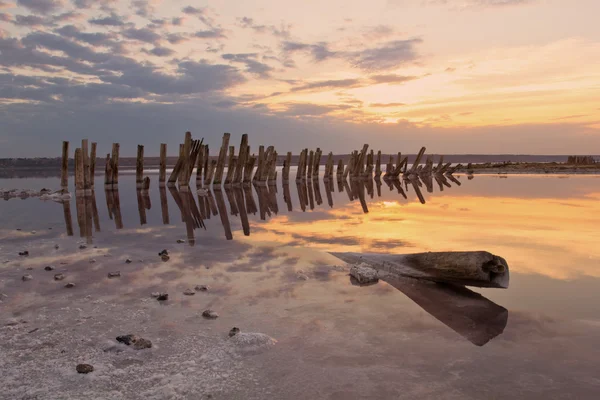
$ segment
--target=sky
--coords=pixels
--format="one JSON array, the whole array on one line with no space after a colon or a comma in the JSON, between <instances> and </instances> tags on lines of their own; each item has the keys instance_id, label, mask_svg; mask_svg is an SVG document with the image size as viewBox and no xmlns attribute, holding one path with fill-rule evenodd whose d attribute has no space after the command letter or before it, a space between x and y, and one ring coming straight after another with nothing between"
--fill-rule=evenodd
<instances>
[{"instance_id":1,"label":"sky","mask_svg":"<svg viewBox=\"0 0 600 400\"><path fill-rule=\"evenodd\" d=\"M78 143L83 137L98 142L99 154L108 153L112 142L121 142L121 155L134 156L137 144L144 144L146 155L158 155L160 143L167 143L173 156L187 130L217 150L224 132L232 133L232 144L237 145L242 134L248 132L253 152L259 144L274 145L280 154L321 146L324 152L344 153L361 147L364 142L384 152L416 153L422 145L435 154L600 154L600 2L596 0L256 0L252 1L130 0L0 0L0 157L59 157L63 139Z\"/></svg>"}]
</instances>

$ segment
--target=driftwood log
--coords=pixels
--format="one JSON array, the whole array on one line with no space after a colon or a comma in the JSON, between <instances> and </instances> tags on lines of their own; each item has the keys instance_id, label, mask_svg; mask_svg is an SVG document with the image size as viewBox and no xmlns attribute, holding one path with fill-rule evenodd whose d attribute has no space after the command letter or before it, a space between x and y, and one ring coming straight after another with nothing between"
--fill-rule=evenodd
<instances>
[{"instance_id":1,"label":"driftwood log","mask_svg":"<svg viewBox=\"0 0 600 400\"><path fill-rule=\"evenodd\" d=\"M485 251L476 251L472 252L431 252L411 254L344 253L330 253L335 256L350 264L365 264L377 270L381 280L388 274L437 282L479 287L508 288L509 284L509 270L506 261L502 258Z\"/></svg>"}]
</instances>

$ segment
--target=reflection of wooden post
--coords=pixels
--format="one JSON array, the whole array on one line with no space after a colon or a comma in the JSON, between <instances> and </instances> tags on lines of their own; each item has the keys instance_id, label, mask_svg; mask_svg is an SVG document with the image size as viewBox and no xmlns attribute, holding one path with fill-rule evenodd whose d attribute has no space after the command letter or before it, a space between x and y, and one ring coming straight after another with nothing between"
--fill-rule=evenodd
<instances>
[{"instance_id":1,"label":"reflection of wooden post","mask_svg":"<svg viewBox=\"0 0 600 400\"><path fill-rule=\"evenodd\" d=\"M63 141L62 150L61 174L61 189L66 192L68 189L68 167L69 145L69 141Z\"/></svg>"},{"instance_id":2,"label":"reflection of wooden post","mask_svg":"<svg viewBox=\"0 0 600 400\"><path fill-rule=\"evenodd\" d=\"M76 209L78 228L79 226L80 237L84 237L85 235L85 206L84 197L86 196L78 195L80 196L76 196Z\"/></svg>"},{"instance_id":3,"label":"reflection of wooden post","mask_svg":"<svg viewBox=\"0 0 600 400\"><path fill-rule=\"evenodd\" d=\"M365 214L368 213L368 209L367 204L365 198L364 189L364 185L362 181L352 180L351 180L350 184L354 198L358 198L360 202L362 209Z\"/></svg>"},{"instance_id":4,"label":"reflection of wooden post","mask_svg":"<svg viewBox=\"0 0 600 400\"><path fill-rule=\"evenodd\" d=\"M337 180L341 180L343 176L344 172L344 164L343 159L339 159L338 162L336 174L337 178Z\"/></svg>"},{"instance_id":5,"label":"reflection of wooden post","mask_svg":"<svg viewBox=\"0 0 600 400\"><path fill-rule=\"evenodd\" d=\"M93 233L92 235L93 227L93 212L92 205L91 196L84 196L85 212L85 229L86 241L88 244L92 244Z\"/></svg>"},{"instance_id":6,"label":"reflection of wooden post","mask_svg":"<svg viewBox=\"0 0 600 400\"><path fill-rule=\"evenodd\" d=\"M112 175L111 184L115 189L115 186L118 186L119 161L119 153L120 147L119 143L113 143L112 148L111 167Z\"/></svg>"},{"instance_id":7,"label":"reflection of wooden post","mask_svg":"<svg viewBox=\"0 0 600 400\"><path fill-rule=\"evenodd\" d=\"M216 190L215 195L216 201L219 212L220 218L224 228L226 240L232 240L233 237L229 220L226 206L224 200L223 195L221 190Z\"/></svg>"},{"instance_id":8,"label":"reflection of wooden post","mask_svg":"<svg viewBox=\"0 0 600 400\"><path fill-rule=\"evenodd\" d=\"M67 235L69 236L73 236L73 229L72 218L71 214L70 201L67 201L63 202L63 208L64 216L66 227Z\"/></svg>"},{"instance_id":9,"label":"reflection of wooden post","mask_svg":"<svg viewBox=\"0 0 600 400\"><path fill-rule=\"evenodd\" d=\"M97 154L96 156L97 144L96 142L92 142L91 144L90 161L90 185L91 189L94 189L95 185L95 178L96 160Z\"/></svg>"},{"instance_id":10,"label":"reflection of wooden post","mask_svg":"<svg viewBox=\"0 0 600 400\"><path fill-rule=\"evenodd\" d=\"M186 191L181 193L180 199L181 207L181 212L186 226L186 230L188 243L191 247L195 245L194 225L194 221L191 212L190 198L187 196L192 194L188 191ZM172 192L177 190L174 187Z\"/></svg>"},{"instance_id":11,"label":"reflection of wooden post","mask_svg":"<svg viewBox=\"0 0 600 400\"><path fill-rule=\"evenodd\" d=\"M160 146L160 150L159 173L159 187L164 187L165 185L166 178L167 150L167 144L165 143L161 143Z\"/></svg>"},{"instance_id":12,"label":"reflection of wooden post","mask_svg":"<svg viewBox=\"0 0 600 400\"><path fill-rule=\"evenodd\" d=\"M160 187L159 189L161 205L162 218L163 222L164 225L168 225L170 223L169 216L168 205L168 201L166 193L166 189L164 187Z\"/></svg>"},{"instance_id":13,"label":"reflection of wooden post","mask_svg":"<svg viewBox=\"0 0 600 400\"><path fill-rule=\"evenodd\" d=\"M306 210L305 191L306 184L301 180L297 180L296 183L297 190L300 206L302 211L305 212Z\"/></svg>"},{"instance_id":14,"label":"reflection of wooden post","mask_svg":"<svg viewBox=\"0 0 600 400\"><path fill-rule=\"evenodd\" d=\"M257 209L252 189L252 186L244 186L243 189L246 206L247 213L251 213L255 215L257 211Z\"/></svg>"},{"instance_id":15,"label":"reflection of wooden post","mask_svg":"<svg viewBox=\"0 0 600 400\"><path fill-rule=\"evenodd\" d=\"M321 205L323 201L322 202L322 198L320 188L319 180L317 179L318 180L313 180L313 187L315 196L315 200L317 205Z\"/></svg>"},{"instance_id":16,"label":"reflection of wooden post","mask_svg":"<svg viewBox=\"0 0 600 400\"><path fill-rule=\"evenodd\" d=\"M84 167L83 162L82 151L80 148L76 148L74 156L75 162L75 170L76 196L84 195Z\"/></svg>"},{"instance_id":17,"label":"reflection of wooden post","mask_svg":"<svg viewBox=\"0 0 600 400\"><path fill-rule=\"evenodd\" d=\"M268 203L271 210L275 215L277 215L279 211L278 207L277 194L276 186L272 185L268 187Z\"/></svg>"},{"instance_id":18,"label":"reflection of wooden post","mask_svg":"<svg viewBox=\"0 0 600 400\"><path fill-rule=\"evenodd\" d=\"M282 173L282 182L285 183L289 183L289 176L291 164L292 154L291 152L287 152L286 158Z\"/></svg>"},{"instance_id":19,"label":"reflection of wooden post","mask_svg":"<svg viewBox=\"0 0 600 400\"><path fill-rule=\"evenodd\" d=\"M144 158L144 146L142 145L138 145L137 147L136 170L136 188L141 189L143 185L143 180Z\"/></svg>"},{"instance_id":20,"label":"reflection of wooden post","mask_svg":"<svg viewBox=\"0 0 600 400\"><path fill-rule=\"evenodd\" d=\"M225 165L225 163L230 136L230 133L224 133L223 138L222 145L220 150L216 168L214 175L214 179L213 183L220 186L223 176L223 172Z\"/></svg>"},{"instance_id":21,"label":"reflection of wooden post","mask_svg":"<svg viewBox=\"0 0 600 400\"><path fill-rule=\"evenodd\" d=\"M104 181L105 185L105 189L112 189L112 170L110 154L106 154L105 165L105 177Z\"/></svg>"},{"instance_id":22,"label":"reflection of wooden post","mask_svg":"<svg viewBox=\"0 0 600 400\"><path fill-rule=\"evenodd\" d=\"M379 150L377 154L377 156L375 166L375 177L378 178L380 177L382 173L381 166L381 151Z\"/></svg>"},{"instance_id":23,"label":"reflection of wooden post","mask_svg":"<svg viewBox=\"0 0 600 400\"><path fill-rule=\"evenodd\" d=\"M114 205L113 211L115 218L116 229L122 229L123 227L120 205L120 198L118 188L116 188L116 189L112 191L113 203L113 207Z\"/></svg>"},{"instance_id":24,"label":"reflection of wooden post","mask_svg":"<svg viewBox=\"0 0 600 400\"><path fill-rule=\"evenodd\" d=\"M293 206L290 192L289 183L284 183L283 186L284 201L286 202L287 208L289 212L292 212L293 210Z\"/></svg>"},{"instance_id":25,"label":"reflection of wooden post","mask_svg":"<svg viewBox=\"0 0 600 400\"><path fill-rule=\"evenodd\" d=\"M271 213L268 206L269 202L268 195L268 190L266 186L258 185L254 185L256 191L257 191L259 207L260 219L265 221L267 213L271 218Z\"/></svg>"},{"instance_id":26,"label":"reflection of wooden post","mask_svg":"<svg viewBox=\"0 0 600 400\"><path fill-rule=\"evenodd\" d=\"M140 220L140 224L143 225L147 224L146 218L146 214L145 210L146 210L144 203L142 192L139 188L137 191L136 189L137 195L137 202Z\"/></svg>"},{"instance_id":27,"label":"reflection of wooden post","mask_svg":"<svg viewBox=\"0 0 600 400\"><path fill-rule=\"evenodd\" d=\"M229 188L225 188L225 192L228 202L230 206L230 211L231 215L237 216L239 214L239 210L238 209L237 204L235 201L234 195L231 187L227 187Z\"/></svg>"},{"instance_id":28,"label":"reflection of wooden post","mask_svg":"<svg viewBox=\"0 0 600 400\"><path fill-rule=\"evenodd\" d=\"M314 210L314 202L313 185L309 182L307 182L306 186L308 193L308 198L310 210Z\"/></svg>"},{"instance_id":29,"label":"reflection of wooden post","mask_svg":"<svg viewBox=\"0 0 600 400\"><path fill-rule=\"evenodd\" d=\"M199 151L197 159L197 164L196 169L197 167L196 176L196 183L197 189L201 187L203 183L203 169L205 162L205 156L206 146L202 145L201 144Z\"/></svg>"},{"instance_id":30,"label":"reflection of wooden post","mask_svg":"<svg viewBox=\"0 0 600 400\"><path fill-rule=\"evenodd\" d=\"M328 201L328 206L329 204L330 208L333 208L333 200L332 193L333 181L329 180L331 181L324 181L325 189Z\"/></svg>"},{"instance_id":31,"label":"reflection of wooden post","mask_svg":"<svg viewBox=\"0 0 600 400\"><path fill-rule=\"evenodd\" d=\"M419 183L417 178L412 178L414 179L410 179L410 183L411 183L419 200L422 203L420 204L425 204L426 202L419 187L418 183Z\"/></svg>"},{"instance_id":32,"label":"reflection of wooden post","mask_svg":"<svg viewBox=\"0 0 600 400\"><path fill-rule=\"evenodd\" d=\"M91 203L91 207L93 219L94 227L95 225L95 229L96 233L101 231L100 227L98 210L97 206L96 199L95 191L93 190L90 198L89 199Z\"/></svg>"},{"instance_id":33,"label":"reflection of wooden post","mask_svg":"<svg viewBox=\"0 0 600 400\"><path fill-rule=\"evenodd\" d=\"M239 211L243 230L245 236L250 236L250 230L246 206L244 200L244 193L242 188L237 187L233 189L236 204Z\"/></svg>"}]
</instances>

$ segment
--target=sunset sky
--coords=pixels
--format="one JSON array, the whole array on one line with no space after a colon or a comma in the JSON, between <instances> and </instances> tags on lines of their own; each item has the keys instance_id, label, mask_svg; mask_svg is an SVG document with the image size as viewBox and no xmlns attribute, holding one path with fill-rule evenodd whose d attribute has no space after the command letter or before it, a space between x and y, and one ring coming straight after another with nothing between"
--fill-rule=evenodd
<instances>
[{"instance_id":1,"label":"sunset sky","mask_svg":"<svg viewBox=\"0 0 600 400\"><path fill-rule=\"evenodd\" d=\"M99 143L100 154L107 152L113 140L121 143L123 155L134 155L136 143L147 145L147 155L157 155L160 142L168 142L172 155L187 129L216 149L223 132L231 132L236 146L242 132L250 135L250 145L273 144L281 153L319 146L327 151L347 152L366 143L382 151L413 153L422 145L436 153L600 154L600 1L592 0L307 0L294 2L279 0L162 1L158 0L0 0L0 157L59 156L61 140L79 141L83 136Z\"/></svg>"}]
</instances>

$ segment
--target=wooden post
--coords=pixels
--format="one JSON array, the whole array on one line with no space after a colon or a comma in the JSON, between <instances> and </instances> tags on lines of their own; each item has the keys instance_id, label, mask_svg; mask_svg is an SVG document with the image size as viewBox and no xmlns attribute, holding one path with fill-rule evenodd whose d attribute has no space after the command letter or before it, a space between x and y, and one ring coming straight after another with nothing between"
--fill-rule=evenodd
<instances>
[{"instance_id":1,"label":"wooden post","mask_svg":"<svg viewBox=\"0 0 600 400\"><path fill-rule=\"evenodd\" d=\"M137 147L136 170L136 188L141 189L143 185L143 180L144 158L144 146L142 145L138 145Z\"/></svg>"},{"instance_id":2,"label":"wooden post","mask_svg":"<svg viewBox=\"0 0 600 400\"><path fill-rule=\"evenodd\" d=\"M274 184L276 181L277 176L277 172L276 167L277 169L277 163L278 155L276 151L274 150L272 154L272 160L270 164L269 174L268 178L269 182Z\"/></svg>"},{"instance_id":3,"label":"wooden post","mask_svg":"<svg viewBox=\"0 0 600 400\"><path fill-rule=\"evenodd\" d=\"M291 152L287 152L284 168L282 172L282 177L283 183L289 183L289 176L291 164L292 157L292 153Z\"/></svg>"},{"instance_id":4,"label":"wooden post","mask_svg":"<svg viewBox=\"0 0 600 400\"><path fill-rule=\"evenodd\" d=\"M167 144L165 143L161 143L160 146L160 154L159 175L159 187L165 187L166 175L167 153Z\"/></svg>"},{"instance_id":5,"label":"wooden post","mask_svg":"<svg viewBox=\"0 0 600 400\"><path fill-rule=\"evenodd\" d=\"M233 177L235 170L236 162L235 151L235 147L233 146L229 146L229 156L228 163L227 172L225 180L225 184L228 185L232 183Z\"/></svg>"},{"instance_id":6,"label":"wooden post","mask_svg":"<svg viewBox=\"0 0 600 400\"><path fill-rule=\"evenodd\" d=\"M252 173L256 162L256 158L253 154L247 158L247 160L246 165L245 165L243 173L243 183L248 184L252 181Z\"/></svg>"},{"instance_id":7,"label":"wooden post","mask_svg":"<svg viewBox=\"0 0 600 400\"><path fill-rule=\"evenodd\" d=\"M375 165L375 176L377 179L380 178L381 174L382 174L381 165L381 151L379 150L377 154L377 157Z\"/></svg>"},{"instance_id":8,"label":"wooden post","mask_svg":"<svg viewBox=\"0 0 600 400\"><path fill-rule=\"evenodd\" d=\"M105 182L104 180L105 185L105 189L109 189L112 188L112 171L110 154L106 154L105 165Z\"/></svg>"},{"instance_id":9,"label":"wooden post","mask_svg":"<svg viewBox=\"0 0 600 400\"><path fill-rule=\"evenodd\" d=\"M92 189L91 188L90 183L90 166L89 155L88 140L83 138L82 142L81 153L83 161L83 166L84 186L85 194L88 195L88 190Z\"/></svg>"},{"instance_id":10,"label":"wooden post","mask_svg":"<svg viewBox=\"0 0 600 400\"><path fill-rule=\"evenodd\" d=\"M199 187L202 185L203 170L205 155L205 146L201 144L198 153L196 167L197 168L196 175L196 186Z\"/></svg>"},{"instance_id":11,"label":"wooden post","mask_svg":"<svg viewBox=\"0 0 600 400\"><path fill-rule=\"evenodd\" d=\"M270 165L271 165L274 148L273 146L269 146L266 150L264 154L264 156L263 163L261 167L261 171L259 173L259 177L258 181L261 182L265 182L268 180Z\"/></svg>"},{"instance_id":12,"label":"wooden post","mask_svg":"<svg viewBox=\"0 0 600 400\"><path fill-rule=\"evenodd\" d=\"M311 150L310 150L308 158L308 163L307 174L306 178L311 180L314 169L314 152Z\"/></svg>"},{"instance_id":13,"label":"wooden post","mask_svg":"<svg viewBox=\"0 0 600 400\"><path fill-rule=\"evenodd\" d=\"M214 181L214 177L217 164L217 160L211 160L211 162L208 169L205 180L205 186L208 187L214 182L217 183Z\"/></svg>"},{"instance_id":14,"label":"wooden post","mask_svg":"<svg viewBox=\"0 0 600 400\"><path fill-rule=\"evenodd\" d=\"M343 179L346 179L347 177L350 173L353 168L354 162L354 153L351 153L349 162L347 164L343 174Z\"/></svg>"},{"instance_id":15,"label":"wooden post","mask_svg":"<svg viewBox=\"0 0 600 400\"><path fill-rule=\"evenodd\" d=\"M445 156L441 155L437 166L435 167L435 171L436 173L440 173L443 165L444 157Z\"/></svg>"},{"instance_id":16,"label":"wooden post","mask_svg":"<svg viewBox=\"0 0 600 400\"><path fill-rule=\"evenodd\" d=\"M369 146L370 145L364 143L363 148L358 157L358 161L356 165L355 165L353 177L358 178L364 171L364 167L366 154Z\"/></svg>"},{"instance_id":17,"label":"wooden post","mask_svg":"<svg viewBox=\"0 0 600 400\"><path fill-rule=\"evenodd\" d=\"M184 144L180 144L179 147L179 155L178 159L168 180L168 185L170 186L174 186L178 179L178 176L183 167L184 159Z\"/></svg>"},{"instance_id":18,"label":"wooden post","mask_svg":"<svg viewBox=\"0 0 600 400\"><path fill-rule=\"evenodd\" d=\"M75 178L76 196L80 196L84 194L84 171L82 152L81 148L77 148L74 155L75 163Z\"/></svg>"},{"instance_id":19,"label":"wooden post","mask_svg":"<svg viewBox=\"0 0 600 400\"><path fill-rule=\"evenodd\" d=\"M419 166L421 159L424 154L426 150L425 146L424 148L423 146L417 155L417 156L414 163L413 164L411 170L411 174L415 174L418 166Z\"/></svg>"},{"instance_id":20,"label":"wooden post","mask_svg":"<svg viewBox=\"0 0 600 400\"><path fill-rule=\"evenodd\" d=\"M330 152L327 159L325 167L324 180L327 180L327 182L330 178L330 169L332 172L333 168L333 154Z\"/></svg>"},{"instance_id":21,"label":"wooden post","mask_svg":"<svg viewBox=\"0 0 600 400\"><path fill-rule=\"evenodd\" d=\"M69 145L69 141L63 141L62 150L61 176L61 188L64 192L68 192L68 167Z\"/></svg>"},{"instance_id":22,"label":"wooden post","mask_svg":"<svg viewBox=\"0 0 600 400\"><path fill-rule=\"evenodd\" d=\"M243 178L243 172L249 155L248 138L248 134L243 134L241 140L238 158L237 161L233 178L233 183L241 183Z\"/></svg>"},{"instance_id":23,"label":"wooden post","mask_svg":"<svg viewBox=\"0 0 600 400\"><path fill-rule=\"evenodd\" d=\"M313 179L318 179L319 176L320 162L322 154L322 150L319 148L317 148L313 165L313 173L312 175Z\"/></svg>"},{"instance_id":24,"label":"wooden post","mask_svg":"<svg viewBox=\"0 0 600 400\"><path fill-rule=\"evenodd\" d=\"M260 179L260 175L262 170L262 167L264 162L265 152L264 145L260 145L259 148L259 152L257 162L257 170L255 174L254 173L253 181L257 181Z\"/></svg>"},{"instance_id":25,"label":"wooden post","mask_svg":"<svg viewBox=\"0 0 600 400\"><path fill-rule=\"evenodd\" d=\"M203 146L203 139L201 140L193 140L189 159L188 160L188 169L187 173L188 181L188 187L189 185L189 180L192 174L196 161Z\"/></svg>"},{"instance_id":26,"label":"wooden post","mask_svg":"<svg viewBox=\"0 0 600 400\"><path fill-rule=\"evenodd\" d=\"M336 175L338 180L341 180L344 173L344 164L343 159L339 159L338 162Z\"/></svg>"},{"instance_id":27,"label":"wooden post","mask_svg":"<svg viewBox=\"0 0 600 400\"><path fill-rule=\"evenodd\" d=\"M95 185L95 179L96 159L97 145L96 141L91 143L90 164L90 185L91 189L94 189Z\"/></svg>"},{"instance_id":28,"label":"wooden post","mask_svg":"<svg viewBox=\"0 0 600 400\"><path fill-rule=\"evenodd\" d=\"M192 139L191 132L187 131L185 135L183 147L183 153L180 157L181 161L180 171L179 169L178 174L176 177L180 188L183 187L187 188L189 184L189 178L188 174L189 166L189 161L192 144Z\"/></svg>"},{"instance_id":29,"label":"wooden post","mask_svg":"<svg viewBox=\"0 0 600 400\"><path fill-rule=\"evenodd\" d=\"M225 164L230 137L230 133L224 133L223 137L222 144L219 154L219 156L214 174L214 183L220 186L222 181Z\"/></svg>"},{"instance_id":30,"label":"wooden post","mask_svg":"<svg viewBox=\"0 0 600 400\"><path fill-rule=\"evenodd\" d=\"M118 186L118 182L119 160L119 153L120 147L119 143L113 143L112 148L111 168L112 174L111 184L114 189L114 186Z\"/></svg>"}]
</instances>

